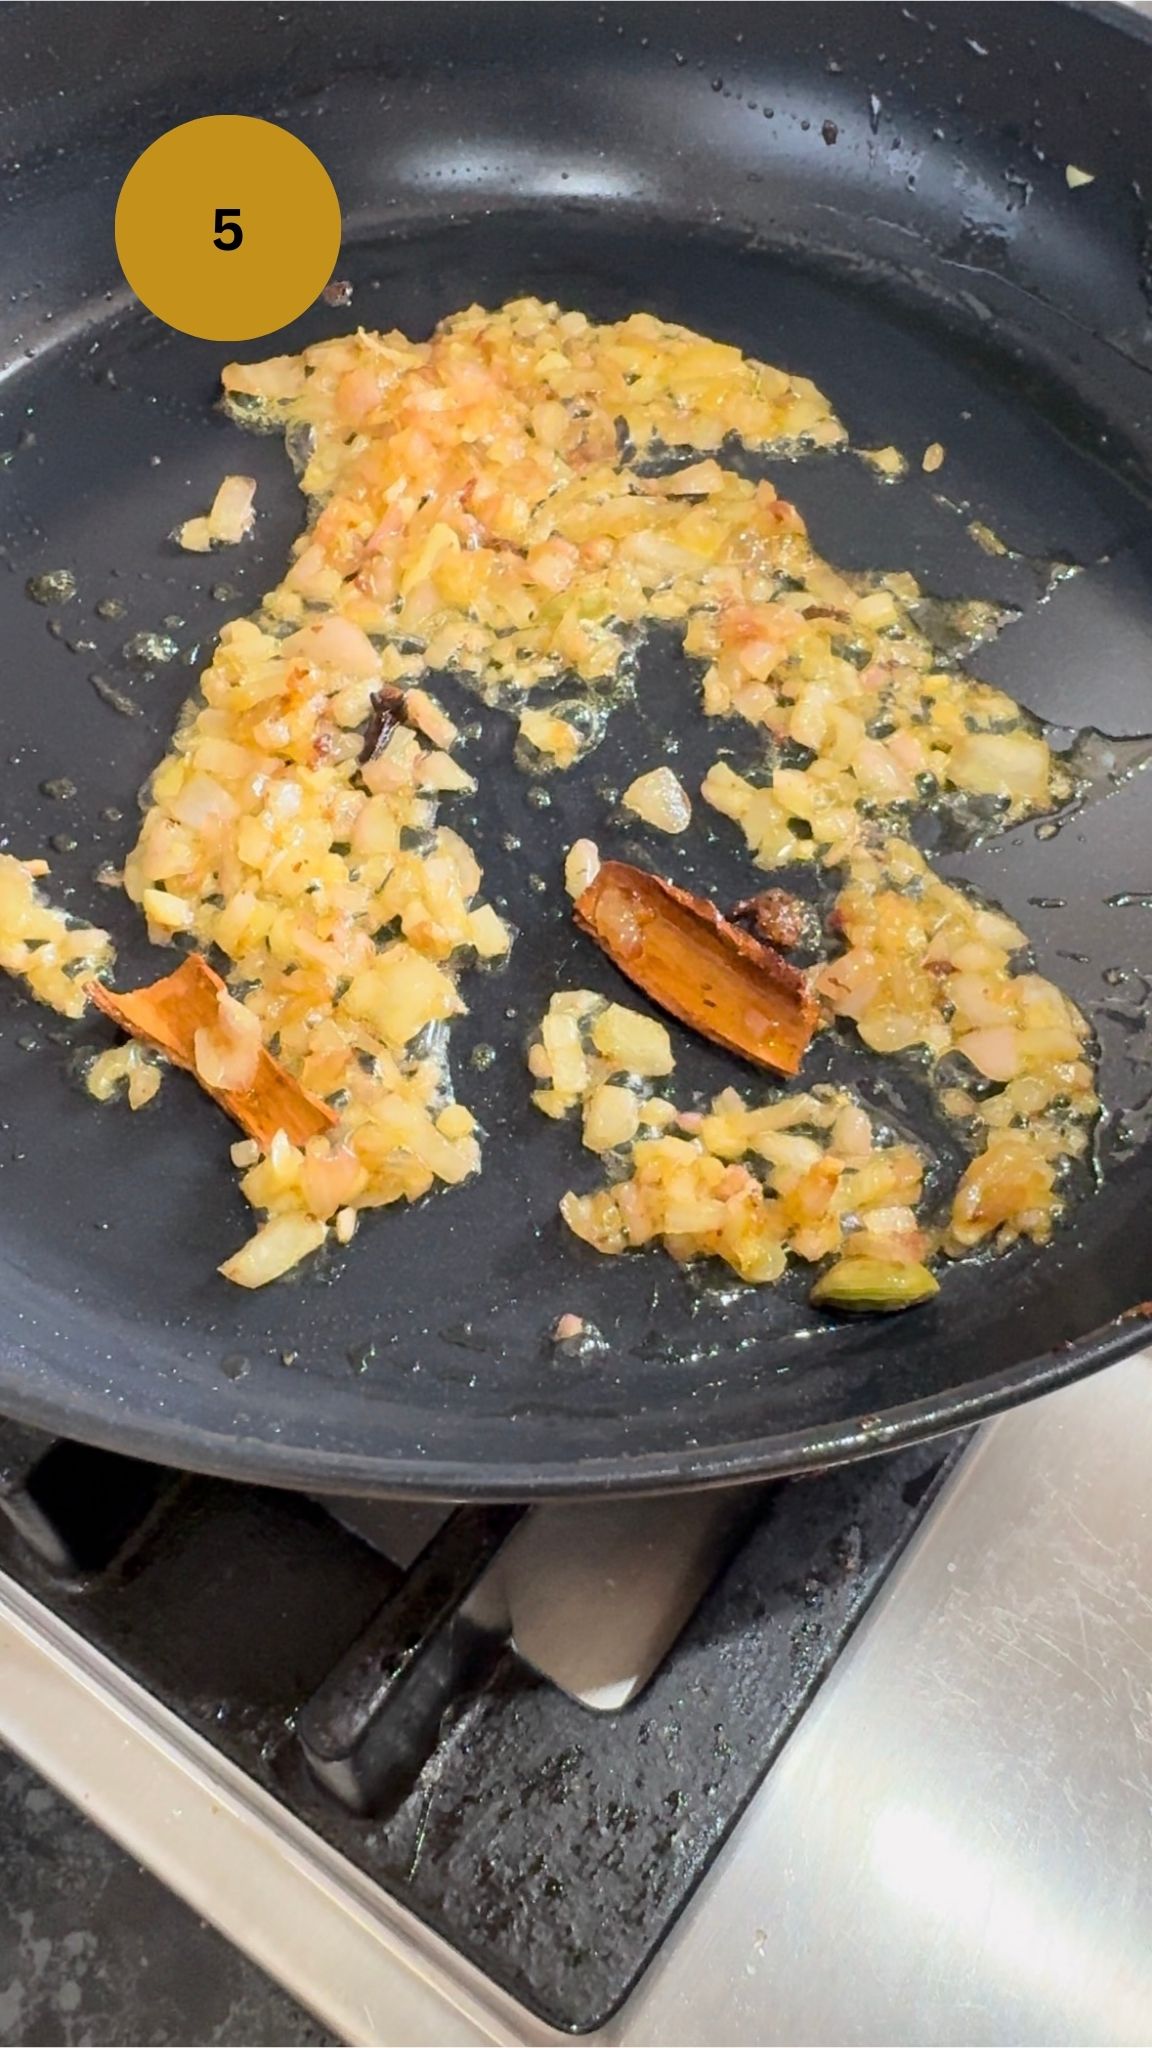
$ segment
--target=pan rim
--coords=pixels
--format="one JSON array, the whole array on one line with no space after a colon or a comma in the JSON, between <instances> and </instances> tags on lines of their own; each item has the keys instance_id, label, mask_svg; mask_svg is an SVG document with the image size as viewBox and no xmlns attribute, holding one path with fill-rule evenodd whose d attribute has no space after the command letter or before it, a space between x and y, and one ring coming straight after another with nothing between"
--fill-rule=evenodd
<instances>
[{"instance_id":1,"label":"pan rim","mask_svg":"<svg viewBox=\"0 0 1152 2048\"><path fill-rule=\"evenodd\" d=\"M1064 0L1073 11L1090 17L1144 42L1152 42L1152 19L1131 0Z\"/></svg>"},{"instance_id":2,"label":"pan rim","mask_svg":"<svg viewBox=\"0 0 1152 2048\"><path fill-rule=\"evenodd\" d=\"M218 1435L168 1420L163 1426L130 1413L113 1420L98 1402L75 1403L75 1391L19 1391L11 1385L5 1389L4 1413L11 1419L59 1437L62 1408L79 1427L67 1432L68 1439L206 1477L349 1498L409 1498L455 1503L542 1502L697 1491L803 1476L971 1427L1045 1393L1054 1392L1139 1351L1152 1336L1151 1301L1137 1305L1082 1338L967 1385L961 1394L952 1389L844 1424L821 1425L693 1452L675 1450L521 1466L503 1459L486 1467L433 1457L422 1462L410 1452L389 1456L286 1445L263 1436Z\"/></svg>"}]
</instances>

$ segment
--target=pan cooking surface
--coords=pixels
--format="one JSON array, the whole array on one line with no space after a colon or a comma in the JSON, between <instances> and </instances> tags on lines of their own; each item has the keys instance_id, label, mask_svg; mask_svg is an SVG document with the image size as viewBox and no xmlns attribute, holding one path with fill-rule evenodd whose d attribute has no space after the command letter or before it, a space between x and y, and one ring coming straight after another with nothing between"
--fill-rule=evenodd
<instances>
[{"instance_id":1,"label":"pan cooking surface","mask_svg":"<svg viewBox=\"0 0 1152 2048\"><path fill-rule=\"evenodd\" d=\"M487 894L520 929L508 968L466 980L470 1012L452 1035L458 1090L489 1134L482 1175L463 1188L366 1218L356 1242L290 1282L243 1296L214 1273L251 1227L227 1163L228 1127L185 1075L169 1076L155 1108L136 1116L89 1101L74 1075L81 1051L110 1042L98 1020L70 1027L5 984L0 991L0 1237L5 1265L0 1402L16 1412L182 1460L293 1481L495 1494L598 1483L645 1485L828 1458L993 1405L1084 1363L1081 1354L1029 1368L1148 1294L1152 1031L1143 1004L1152 975L1152 861L1137 743L1053 837L1032 824L940 863L1001 903L1034 938L1036 963L1092 1015L1102 1039L1103 1189L1077 1208L1050 1248L946 1269L937 1301L901 1320L836 1325L809 1306L803 1270L774 1289L732 1289L714 1274L681 1274L662 1253L605 1261L571 1238L555 1215L560 1193L599 1179L573 1124L552 1125L531 1109L523 1046L555 987L587 986L629 1002L629 988L571 924L561 884L563 849L581 834L725 902L749 893L753 872L734 831L700 805L682 843L611 818L614 796L639 769L669 758L691 789L723 745L739 768L754 756L754 735L698 714L696 674L667 637L653 636L639 659L635 700L615 712L605 742L577 770L536 783L512 765L513 724L448 679L436 689L473 732L461 756L480 778L480 797L446 804L484 863ZM251 357L344 331L352 320L422 334L454 307L533 291L607 320L644 307L815 378L860 446L945 444L944 469L886 489L851 455L737 462L796 499L821 550L842 567L909 568L938 596L992 596L1021 614L970 666L1069 731L1090 725L1137 742L1152 726L1152 555L1146 509L1132 487L1066 434L1068 416L925 295L919 312L868 276L769 247L766 237L651 207L645 215L511 192L457 219L432 186L452 168L443 147L401 218L349 207L341 271L355 286L350 312L320 307ZM4 698L3 811L7 845L26 856L54 837L52 894L114 931L125 982L165 971L123 898L91 880L100 861L120 862L136 831L136 789L158 759L212 633L276 582L303 510L280 439L249 436L212 410L224 348L183 339L113 298L12 366L3 390L0 528L10 573L0 586ZM915 1076L828 1033L813 1045L803 1080L850 1080L885 1117L948 1149ZM164 538L236 468L259 477L254 541L210 558L181 557ZM677 1033L677 1096L760 1082L726 1055ZM556 1354L548 1332L566 1310L596 1325L604 1346L577 1360ZM45 611L23 594L27 576L66 565L80 586L74 602ZM180 657L143 671L120 651L140 631L171 631ZM93 672L131 693L142 715L121 717L91 687ZM965 528L983 519L1020 555L987 556ZM1085 565L1044 604L1041 561ZM325 155L323 104L299 130ZM41 793L57 777L78 785L71 800ZM94 609L111 597L127 609L112 621Z\"/></svg>"}]
</instances>

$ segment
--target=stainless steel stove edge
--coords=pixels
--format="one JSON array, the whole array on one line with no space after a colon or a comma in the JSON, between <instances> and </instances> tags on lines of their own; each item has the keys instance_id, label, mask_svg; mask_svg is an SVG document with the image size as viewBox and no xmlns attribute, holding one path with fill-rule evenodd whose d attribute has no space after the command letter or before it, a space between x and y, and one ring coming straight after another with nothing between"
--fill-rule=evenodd
<instances>
[{"instance_id":1,"label":"stainless steel stove edge","mask_svg":"<svg viewBox=\"0 0 1152 2048\"><path fill-rule=\"evenodd\" d=\"M596 2039L604 2048L853 2043L1112 2044L1152 2040L1152 1507L1152 1361L1146 1354L992 1422L968 1453L633 1996ZM542 2043L560 2039L498 1991L19 1588L0 1578L0 1734L347 2040L368 2043Z\"/></svg>"},{"instance_id":2,"label":"stainless steel stove edge","mask_svg":"<svg viewBox=\"0 0 1152 2048\"><path fill-rule=\"evenodd\" d=\"M277 1980L333 2032L352 2044L436 2044L436 2048L472 2048L474 2043L545 2043L557 2038L492 1986L199 1736L6 1575L0 1573L0 1737Z\"/></svg>"}]
</instances>

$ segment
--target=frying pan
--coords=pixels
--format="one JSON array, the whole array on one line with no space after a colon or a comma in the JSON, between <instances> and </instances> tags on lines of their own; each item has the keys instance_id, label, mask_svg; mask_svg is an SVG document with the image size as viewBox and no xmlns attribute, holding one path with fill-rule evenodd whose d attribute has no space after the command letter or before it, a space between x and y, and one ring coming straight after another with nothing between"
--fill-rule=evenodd
<instances>
[{"instance_id":1,"label":"frying pan","mask_svg":"<svg viewBox=\"0 0 1152 2048\"><path fill-rule=\"evenodd\" d=\"M214 1272L251 1226L226 1162L227 1129L182 1075L140 1116L88 1101L75 1068L108 1033L98 1019L67 1027L7 985L0 992L0 1407L32 1423L186 1466L310 1488L497 1498L697 1485L817 1466L964 1423L1099 1366L1141 1342L1152 1281L1151 848L1141 736L1152 730L1152 228L1152 43L1140 18L1112 7L892 6L7 6L0 17L3 168L0 469L2 744L0 803L7 843L26 854L53 840L54 885L74 910L112 924L127 980L162 971L127 904L92 880L132 842L136 790L159 755L213 631L276 582L302 512L280 442L247 437L212 408L225 349L167 332L126 293L111 242L114 197L135 155L170 124L212 111L254 112L284 123L321 154L342 198L352 313L323 305L246 355L293 349L359 321L421 334L454 307L534 291L608 319L646 307L815 377L862 446L945 444L944 470L886 489L852 456L749 465L799 501L824 552L844 566L911 568L935 596L991 596L1016 616L972 662L1054 725L1057 745L1090 726L1088 799L1068 819L937 855L1023 922L1040 965L1085 1006L1101 1037L1104 1118L1092 1188L1049 1246L949 1269L937 1302L899 1319L836 1324L811 1309L801 1274L775 1290L730 1289L654 1254L604 1261L563 1232L558 1194L597 1175L570 1126L550 1126L528 1106L523 1041L557 985L629 993L569 921L558 879L563 847L580 832L725 901L749 892L749 864L719 819L669 847L620 824L613 796L639 767L671 756L691 784L723 743L750 756L748 733L699 718L689 665L657 634L640 659L636 695L585 768L537 787L512 765L510 721L487 712L469 731L483 802L463 821L520 935L507 972L472 977L454 1054L460 1089L490 1133L483 1175L463 1189L369 1219L354 1245L290 1282L242 1296ZM887 1116L949 1148L916 1075L825 1033L806 1074L851 1079ZM211 561L180 555L164 537L236 467L257 474L262 515L253 544ZM706 1091L756 1078L681 1033L677 1086ZM71 568L79 594L53 613L24 595L29 575ZM169 630L181 654L141 672L120 651L133 633ZM603 1340L573 1359L548 1334L565 1310L587 1317ZM120 717L90 684L95 673L135 696L141 715ZM1011 549L984 553L967 530L978 519ZM462 688L444 683L452 710L478 720ZM1054 560L1080 565L1046 600Z\"/></svg>"}]
</instances>

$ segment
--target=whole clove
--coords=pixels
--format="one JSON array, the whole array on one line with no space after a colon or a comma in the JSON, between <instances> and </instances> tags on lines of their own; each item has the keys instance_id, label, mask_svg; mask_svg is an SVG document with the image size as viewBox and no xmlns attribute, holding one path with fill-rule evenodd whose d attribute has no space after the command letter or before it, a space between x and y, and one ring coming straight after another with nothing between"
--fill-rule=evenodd
<instances>
[{"instance_id":1,"label":"whole clove","mask_svg":"<svg viewBox=\"0 0 1152 2048\"><path fill-rule=\"evenodd\" d=\"M729 914L733 922L744 924L760 939L769 945L787 951L811 938L813 921L809 907L800 899L781 888L770 888L736 904Z\"/></svg>"},{"instance_id":2,"label":"whole clove","mask_svg":"<svg viewBox=\"0 0 1152 2048\"><path fill-rule=\"evenodd\" d=\"M405 691L396 686L386 684L371 695L371 714L367 724L359 761L361 767L376 759L384 749L397 725L408 723Z\"/></svg>"}]
</instances>

